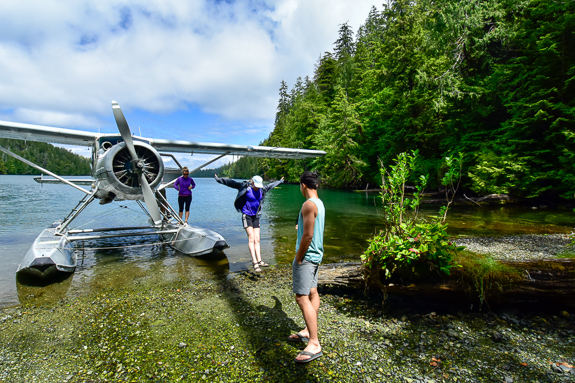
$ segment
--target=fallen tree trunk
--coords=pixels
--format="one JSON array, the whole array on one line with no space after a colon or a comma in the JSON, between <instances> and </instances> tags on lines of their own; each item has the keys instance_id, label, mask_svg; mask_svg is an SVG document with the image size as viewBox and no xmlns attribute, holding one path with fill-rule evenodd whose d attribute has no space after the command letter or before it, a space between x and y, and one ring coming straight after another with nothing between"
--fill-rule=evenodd
<instances>
[{"instance_id":1,"label":"fallen tree trunk","mask_svg":"<svg viewBox=\"0 0 575 383\"><path fill-rule=\"evenodd\" d=\"M575 259L547 259L534 261L500 261L503 263L525 273L525 278L515 282L505 290L485 290L485 299L491 302L513 302L518 303L543 302L565 306L575 306ZM471 291L466 291L461 281L461 275L447 276L436 282L414 283L410 284L384 283L386 293L420 298L425 297L436 297L440 299L465 299L473 301L477 299ZM328 264L320 266L318 285L343 286L356 289L368 289L364 275L362 263L342 263L340 264Z\"/></svg>"},{"instance_id":2,"label":"fallen tree trunk","mask_svg":"<svg viewBox=\"0 0 575 383\"><path fill-rule=\"evenodd\" d=\"M336 263L334 264L325 264L319 266L318 285L327 285L342 286L356 288L364 288L366 284L363 273L363 263Z\"/></svg>"}]
</instances>

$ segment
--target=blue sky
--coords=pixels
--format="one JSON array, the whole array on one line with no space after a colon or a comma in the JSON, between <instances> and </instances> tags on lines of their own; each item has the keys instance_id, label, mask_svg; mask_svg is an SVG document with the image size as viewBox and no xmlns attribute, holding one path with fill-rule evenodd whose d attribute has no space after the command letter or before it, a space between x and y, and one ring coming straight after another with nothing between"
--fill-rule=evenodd
<instances>
[{"instance_id":1,"label":"blue sky","mask_svg":"<svg viewBox=\"0 0 575 383\"><path fill-rule=\"evenodd\" d=\"M153 138L165 138L250 145L258 145L273 129L280 84L283 79L291 87L298 77L312 76L315 64L323 52L332 51L340 25L347 22L355 32L365 20L372 5L381 8L381 4L363 0L247 0L243 1L163 0L93 0L83 1L29 0L16 1L0 0L0 119L11 121L92 131L117 132L110 105L113 99L119 103L134 133ZM182 158L188 166L196 166L204 157Z\"/></svg>"}]
</instances>

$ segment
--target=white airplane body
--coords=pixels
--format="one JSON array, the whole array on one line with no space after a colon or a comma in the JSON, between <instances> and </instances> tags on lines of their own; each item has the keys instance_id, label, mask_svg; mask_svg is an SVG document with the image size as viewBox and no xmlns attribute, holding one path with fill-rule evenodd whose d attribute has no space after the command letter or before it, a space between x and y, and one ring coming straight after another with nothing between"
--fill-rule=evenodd
<instances>
[{"instance_id":1,"label":"white airplane body","mask_svg":"<svg viewBox=\"0 0 575 383\"><path fill-rule=\"evenodd\" d=\"M42 232L31 247L17 270L17 276L29 277L34 280L49 280L54 274L74 272L76 265L75 251L71 243L76 240L126 236L158 235L178 250L190 255L200 255L221 251L228 247L223 237L213 231L189 225L183 222L159 191L172 184L175 180L165 183L169 171L164 168L163 156L174 156L161 152L214 154L219 156L190 172L191 173L227 155L299 159L323 156L324 151L257 146L251 146L133 137L119 105L113 101L112 106L120 134L105 134L11 122L0 121L0 138L6 138L92 147L91 161L93 182L91 190L87 190L36 165L0 146L0 150L47 174L84 192L85 196L65 219L56 222ZM101 204L125 200L143 201L146 206L138 202L150 217L150 226L93 229L89 230L73 230L67 229L71 222L95 199L99 199ZM40 179L39 182L50 182Z\"/></svg>"}]
</instances>

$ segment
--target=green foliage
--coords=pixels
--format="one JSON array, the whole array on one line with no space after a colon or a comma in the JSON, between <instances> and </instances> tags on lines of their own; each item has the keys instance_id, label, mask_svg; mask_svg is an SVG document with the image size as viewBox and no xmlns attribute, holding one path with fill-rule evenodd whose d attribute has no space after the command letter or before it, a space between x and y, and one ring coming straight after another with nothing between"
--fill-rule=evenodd
<instances>
[{"instance_id":1,"label":"green foliage","mask_svg":"<svg viewBox=\"0 0 575 383\"><path fill-rule=\"evenodd\" d=\"M368 247L361 257L368 269L378 270L371 274L372 282L379 283L380 278L388 279L394 277L413 280L428 277L437 273L449 274L451 268L455 266L453 259L456 254L463 249L451 242L446 232L447 226L444 222L449 205L442 207L440 216L429 222L421 222L418 218L418 211L421 201L421 197L427 182L427 176L414 177L418 154L417 150L410 153L402 153L396 157L395 165L390 166L390 173L381 167L383 213L384 229L370 240ZM457 191L458 176L463 156L455 158L447 158L449 168L443 179L453 193ZM410 199L406 192L406 186L409 180L416 178L416 191ZM383 271L383 277L379 274L379 269Z\"/></svg>"},{"instance_id":2,"label":"green foliage","mask_svg":"<svg viewBox=\"0 0 575 383\"><path fill-rule=\"evenodd\" d=\"M499 156L488 150L484 150L476 154L476 164L469 169L468 175L473 182L471 189L480 194L505 194L521 188L520 184L520 180L529 176L528 168L526 163L526 159L520 158L514 154Z\"/></svg>"},{"instance_id":3,"label":"green foliage","mask_svg":"<svg viewBox=\"0 0 575 383\"><path fill-rule=\"evenodd\" d=\"M575 131L572 123L575 119L575 2L548 2L541 0L510 1L504 0L426 0L420 1L397 0L385 3L380 10L373 7L354 38L350 25L342 24L333 51L321 54L310 80L298 78L292 90L281 82L275 127L264 145L327 150L326 158L315 161L259 160L257 172L275 178L283 175L292 180L303 170L317 170L329 187L358 187L379 182L379 164L390 165L399 153L418 149L421 167L429 175L428 188L441 188L442 160L459 152L471 154L461 169L463 187L479 193L507 193L517 197L534 197L551 194L573 199L575 191Z\"/></svg>"},{"instance_id":4,"label":"green foliage","mask_svg":"<svg viewBox=\"0 0 575 383\"><path fill-rule=\"evenodd\" d=\"M262 160L257 158L251 157L243 157L234 162L226 164L218 169L216 173L211 174L218 174L218 176L223 177L243 179L251 179L254 175L258 175L260 167L259 162Z\"/></svg>"},{"instance_id":5,"label":"green foliage","mask_svg":"<svg viewBox=\"0 0 575 383\"><path fill-rule=\"evenodd\" d=\"M190 174L191 177L196 178L213 178L215 174L220 175L224 174L223 171L224 167L218 167L220 168L205 169L201 169L195 172Z\"/></svg>"},{"instance_id":6,"label":"green foliage","mask_svg":"<svg viewBox=\"0 0 575 383\"><path fill-rule=\"evenodd\" d=\"M369 245L362 258L368 268L376 266L382 269L386 280L395 276L403 280L415 280L426 277L435 272L450 274L450 270L454 265L453 259L455 254L462 249L451 242L446 231L447 225L438 223L422 223L409 226L401 223L399 232L386 233L382 232L371 239Z\"/></svg>"},{"instance_id":7,"label":"green foliage","mask_svg":"<svg viewBox=\"0 0 575 383\"><path fill-rule=\"evenodd\" d=\"M352 186L357 184L361 178L363 169L367 165L359 157L357 141L360 139L361 125L358 114L348 100L343 88L337 87L335 99L327 115L320 123L319 132L315 137L315 147L326 151L327 155L318 159L316 163L324 170L326 180L331 186L338 187Z\"/></svg>"},{"instance_id":8,"label":"green foliage","mask_svg":"<svg viewBox=\"0 0 575 383\"><path fill-rule=\"evenodd\" d=\"M0 146L1 146L26 159L46 169L59 175L89 175L91 171L90 168L90 159L80 156L62 148L56 147L48 143L27 141L8 139L0 139ZM0 151L0 174L39 174L39 171Z\"/></svg>"}]
</instances>

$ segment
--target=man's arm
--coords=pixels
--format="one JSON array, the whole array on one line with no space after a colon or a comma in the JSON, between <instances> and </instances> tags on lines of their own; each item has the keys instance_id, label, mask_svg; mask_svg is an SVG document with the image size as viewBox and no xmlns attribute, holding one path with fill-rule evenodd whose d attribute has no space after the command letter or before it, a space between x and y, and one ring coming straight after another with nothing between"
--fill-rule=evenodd
<instances>
[{"instance_id":1,"label":"man's arm","mask_svg":"<svg viewBox=\"0 0 575 383\"><path fill-rule=\"evenodd\" d=\"M305 255L312 241L314 232L315 220L317 216L318 212L317 207L313 202L308 200L303 204L301 212L302 212L303 228L303 234L300 240L299 248L296 254L296 261L299 265L303 260Z\"/></svg>"}]
</instances>

